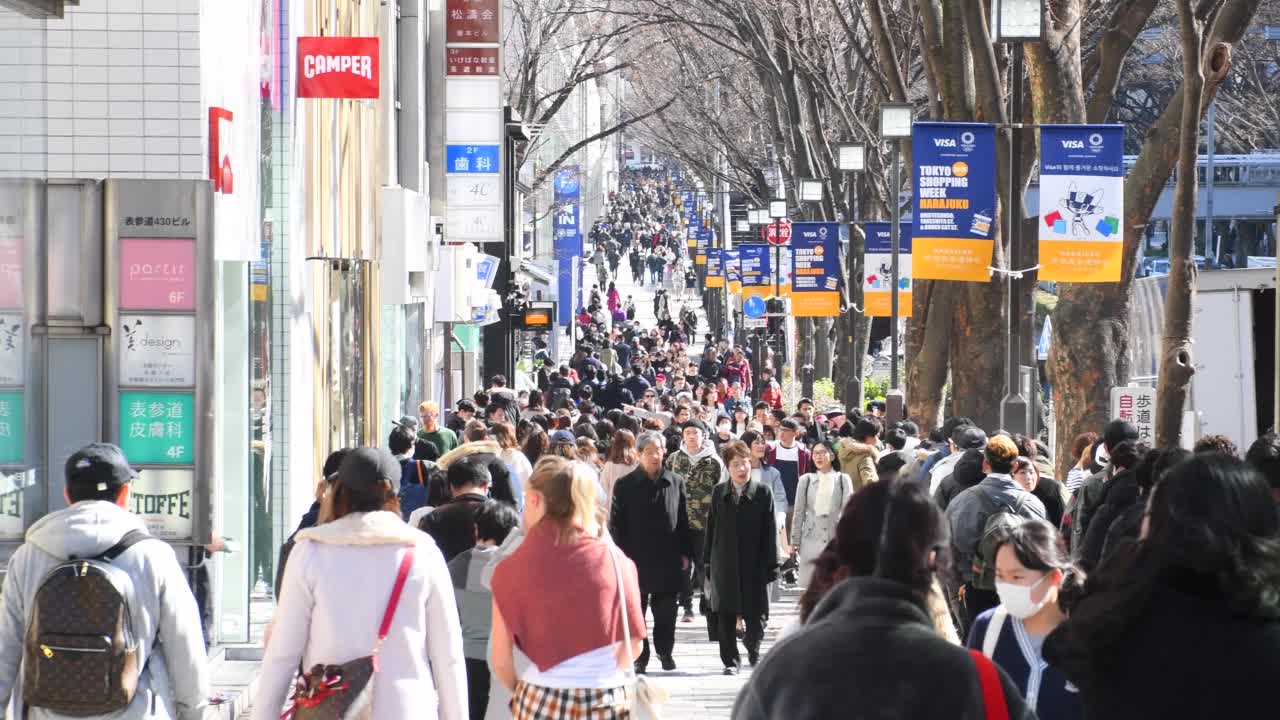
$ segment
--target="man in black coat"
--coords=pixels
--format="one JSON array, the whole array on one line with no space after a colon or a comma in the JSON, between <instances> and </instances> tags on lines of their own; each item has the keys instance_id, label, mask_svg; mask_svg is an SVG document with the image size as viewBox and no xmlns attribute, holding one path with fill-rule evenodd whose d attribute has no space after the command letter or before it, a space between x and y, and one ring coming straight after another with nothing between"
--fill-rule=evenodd
<instances>
[{"instance_id":1,"label":"man in black coat","mask_svg":"<svg viewBox=\"0 0 1280 720\"><path fill-rule=\"evenodd\" d=\"M448 466L447 477L452 498L448 503L431 511L421 520L419 528L434 539L447 562L475 545L475 517L483 505L489 501L487 491L491 481L490 472L483 461L473 458L455 460Z\"/></svg>"},{"instance_id":2,"label":"man in black coat","mask_svg":"<svg viewBox=\"0 0 1280 720\"><path fill-rule=\"evenodd\" d=\"M751 478L751 450L739 440L727 444L721 451L730 479L715 486L705 527L703 558L709 589L708 603L713 611L717 638L725 675L737 675L741 666L736 634L737 618L742 617L745 625L744 643L751 665L757 664L763 633L763 619L769 612L768 585L778 577L778 558L774 501L771 489Z\"/></svg>"},{"instance_id":3,"label":"man in black coat","mask_svg":"<svg viewBox=\"0 0 1280 720\"><path fill-rule=\"evenodd\" d=\"M663 669L669 671L676 669L673 653L677 612L677 598L694 553L688 520L685 484L680 477L664 469L665 441L657 432L650 431L641 434L637 441L640 465L636 470L619 479L614 486L610 517L610 532L617 545L635 562L638 571L642 610L652 606L654 619L653 640ZM637 673L644 673L649 659L649 642L646 638L643 651L635 664Z\"/></svg>"}]
</instances>

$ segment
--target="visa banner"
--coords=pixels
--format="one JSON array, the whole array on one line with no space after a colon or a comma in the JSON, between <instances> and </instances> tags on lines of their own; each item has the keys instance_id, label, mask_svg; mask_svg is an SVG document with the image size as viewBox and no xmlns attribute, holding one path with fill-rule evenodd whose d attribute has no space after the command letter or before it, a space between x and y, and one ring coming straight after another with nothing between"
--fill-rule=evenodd
<instances>
[{"instance_id":1,"label":"visa banner","mask_svg":"<svg viewBox=\"0 0 1280 720\"><path fill-rule=\"evenodd\" d=\"M713 231L709 229L699 229L696 234L696 245L697 251L695 260L695 264L700 265L706 265L708 257L712 247L712 235Z\"/></svg>"},{"instance_id":2,"label":"visa banner","mask_svg":"<svg viewBox=\"0 0 1280 720\"><path fill-rule=\"evenodd\" d=\"M773 294L771 267L773 246L761 244L746 244L739 247L740 267L742 282L742 295L744 299L752 297L767 298Z\"/></svg>"},{"instance_id":3,"label":"visa banner","mask_svg":"<svg viewBox=\"0 0 1280 720\"><path fill-rule=\"evenodd\" d=\"M1120 280L1123 257L1123 234L1122 227L1124 186L1123 125L1047 125L1041 127L1041 160L1039 206L1040 280L1075 282L1114 282Z\"/></svg>"},{"instance_id":4,"label":"visa banner","mask_svg":"<svg viewBox=\"0 0 1280 720\"><path fill-rule=\"evenodd\" d=\"M840 227L839 223L817 222L794 223L790 242L792 253L792 275L791 282L792 314L796 317L836 317L840 311L840 253L839 249Z\"/></svg>"},{"instance_id":5,"label":"visa banner","mask_svg":"<svg viewBox=\"0 0 1280 720\"><path fill-rule=\"evenodd\" d=\"M916 122L913 127L914 276L919 279L989 282L994 245L994 221L996 209L996 161L995 128L990 124L935 122Z\"/></svg>"},{"instance_id":6,"label":"visa banner","mask_svg":"<svg viewBox=\"0 0 1280 720\"><path fill-rule=\"evenodd\" d=\"M705 255L700 252L700 257L705 258L706 264L706 287L712 289L720 289L725 287L726 280L725 276L723 258L723 251L718 248L710 248L705 251Z\"/></svg>"},{"instance_id":7,"label":"visa banner","mask_svg":"<svg viewBox=\"0 0 1280 720\"><path fill-rule=\"evenodd\" d=\"M864 314L870 317L891 317L892 297L892 243L890 222L869 222L864 224L865 237L864 256L863 295ZM899 271L898 275L899 317L912 317L912 225L908 223L899 223Z\"/></svg>"},{"instance_id":8,"label":"visa banner","mask_svg":"<svg viewBox=\"0 0 1280 720\"><path fill-rule=\"evenodd\" d=\"M729 292L739 296L742 292L741 257L740 250L723 250L722 254L725 270L726 282Z\"/></svg>"}]
</instances>

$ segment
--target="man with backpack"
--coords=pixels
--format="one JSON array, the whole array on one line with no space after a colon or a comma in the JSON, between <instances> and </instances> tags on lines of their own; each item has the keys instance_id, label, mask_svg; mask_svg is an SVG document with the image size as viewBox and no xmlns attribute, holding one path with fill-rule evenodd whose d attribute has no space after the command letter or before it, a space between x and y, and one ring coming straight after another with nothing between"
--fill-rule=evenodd
<instances>
[{"instance_id":1,"label":"man with backpack","mask_svg":"<svg viewBox=\"0 0 1280 720\"><path fill-rule=\"evenodd\" d=\"M979 614L999 604L999 599L995 591L995 549L993 541L997 532L1031 518L1046 519L1046 511L1041 501L1014 481L1011 472L1019 451L1012 440L1004 436L996 436L990 440L983 451L985 479L960 493L950 502L945 513L950 526L956 578L960 583L957 594L962 624L961 637L967 636L969 626Z\"/></svg>"},{"instance_id":2,"label":"man with backpack","mask_svg":"<svg viewBox=\"0 0 1280 720\"><path fill-rule=\"evenodd\" d=\"M19 716L35 720L93 715L132 719L153 718L200 719L208 698L207 658L197 604L173 549L148 535L142 519L128 511L132 481L138 476L117 446L94 443L71 455L65 466L65 493L70 507L48 514L27 530L25 542L11 557L0 603L0 708L8 707L12 696Z\"/></svg>"}]
</instances>

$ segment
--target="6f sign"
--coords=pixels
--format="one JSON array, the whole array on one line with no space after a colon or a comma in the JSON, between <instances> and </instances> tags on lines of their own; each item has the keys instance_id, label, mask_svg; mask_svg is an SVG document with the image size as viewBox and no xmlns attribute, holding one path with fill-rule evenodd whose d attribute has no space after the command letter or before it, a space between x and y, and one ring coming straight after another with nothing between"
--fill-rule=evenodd
<instances>
[{"instance_id":1,"label":"6f sign","mask_svg":"<svg viewBox=\"0 0 1280 720\"><path fill-rule=\"evenodd\" d=\"M299 37L297 49L297 98L374 99L380 96L379 37Z\"/></svg>"}]
</instances>

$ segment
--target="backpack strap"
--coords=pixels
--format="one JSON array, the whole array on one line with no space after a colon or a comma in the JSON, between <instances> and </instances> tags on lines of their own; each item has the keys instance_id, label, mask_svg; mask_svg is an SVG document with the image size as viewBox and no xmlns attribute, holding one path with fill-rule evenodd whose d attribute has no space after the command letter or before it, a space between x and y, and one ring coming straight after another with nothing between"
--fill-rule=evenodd
<instances>
[{"instance_id":1,"label":"backpack strap","mask_svg":"<svg viewBox=\"0 0 1280 720\"><path fill-rule=\"evenodd\" d=\"M993 659L1000 633L1008 617L1008 611L1001 605L996 607L992 616L989 621L984 635L982 651L984 656Z\"/></svg>"},{"instance_id":2,"label":"backpack strap","mask_svg":"<svg viewBox=\"0 0 1280 720\"><path fill-rule=\"evenodd\" d=\"M985 719L990 720L1009 720L1009 714L1003 689L997 669L990 659L977 650L969 650L970 655L976 667L982 691Z\"/></svg>"},{"instance_id":3,"label":"backpack strap","mask_svg":"<svg viewBox=\"0 0 1280 720\"><path fill-rule=\"evenodd\" d=\"M114 560L134 545L144 540L150 539L152 536L144 530L131 530L124 535L117 543L100 554L88 559L110 562ZM77 556L68 556L67 561L73 561L83 559Z\"/></svg>"}]
</instances>

